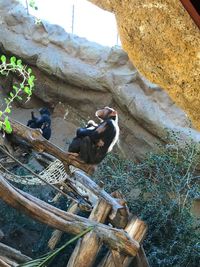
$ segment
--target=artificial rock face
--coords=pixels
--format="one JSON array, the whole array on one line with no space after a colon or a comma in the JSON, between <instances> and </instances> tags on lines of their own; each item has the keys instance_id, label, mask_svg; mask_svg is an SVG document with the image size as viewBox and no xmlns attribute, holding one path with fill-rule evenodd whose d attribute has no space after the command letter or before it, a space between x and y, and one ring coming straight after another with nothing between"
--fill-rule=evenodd
<instances>
[{"instance_id":1,"label":"artificial rock face","mask_svg":"<svg viewBox=\"0 0 200 267\"><path fill-rule=\"evenodd\" d=\"M143 78L130 61L126 53L119 47L105 47L82 38L66 33L63 28L43 21L39 25L35 24L35 20L17 0L0 0L0 54L14 55L30 65L36 78L34 94L37 98L30 103L26 103L24 107L29 108L45 105L50 106L54 111L52 122L52 141L63 148L73 135L82 122L91 119L95 119L94 115L97 108L105 106L111 106L118 110L119 114L120 134L120 145L129 158L140 160L145 157L146 153L156 148L155 144L166 142L166 137L169 132L178 133L183 140L193 139L200 144L200 133L190 128L190 122L184 112L177 107L163 90L156 85L150 83ZM16 77L0 77L0 87L9 91ZM16 109L13 113L14 118L26 124L31 112L23 113L23 118L21 111ZM0 90L0 105L3 98L1 94L3 90ZM46 103L41 104L41 100Z\"/></svg>"},{"instance_id":2,"label":"artificial rock face","mask_svg":"<svg viewBox=\"0 0 200 267\"><path fill-rule=\"evenodd\" d=\"M123 48L127 52L130 59L141 73L148 79L164 88L176 104L180 106L188 115L196 128L200 130L200 32L198 28L182 5L181 1L175 0L108 0L88 0L106 10L114 13L116 17L119 32Z\"/></svg>"}]
</instances>

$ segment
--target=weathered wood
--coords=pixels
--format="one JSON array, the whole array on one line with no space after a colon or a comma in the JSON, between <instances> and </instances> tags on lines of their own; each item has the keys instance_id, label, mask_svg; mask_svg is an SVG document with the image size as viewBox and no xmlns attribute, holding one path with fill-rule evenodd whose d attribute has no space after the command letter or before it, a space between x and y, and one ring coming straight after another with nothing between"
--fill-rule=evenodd
<instances>
[{"instance_id":1,"label":"weathered wood","mask_svg":"<svg viewBox=\"0 0 200 267\"><path fill-rule=\"evenodd\" d=\"M0 256L0 266L3 267L11 267L11 265L8 265Z\"/></svg>"},{"instance_id":2,"label":"weathered wood","mask_svg":"<svg viewBox=\"0 0 200 267\"><path fill-rule=\"evenodd\" d=\"M54 156L63 162L64 165L72 165L85 171L88 173L92 172L95 166L86 164L81 161L75 156L70 153L65 152L50 142L43 138L39 130L30 128L16 121L10 119L13 130L13 134L17 135L18 137L22 138L32 145L35 149L41 152L46 152ZM110 215L111 222L115 226L120 228L124 228L127 222L128 215L126 211L126 207L122 205L114 198L108 194L100 187L81 171L75 171L73 179L69 179L66 183L70 182L76 188L84 188L84 191L88 193L89 196L92 196L92 204L94 205L99 197L105 200L108 204L112 205L112 211Z\"/></svg>"},{"instance_id":3,"label":"weathered wood","mask_svg":"<svg viewBox=\"0 0 200 267\"><path fill-rule=\"evenodd\" d=\"M135 217L133 217L129 222L126 227L125 230L129 235L140 243L141 243L144 238L145 235L147 230L147 226L144 222L139 219ZM108 253L102 261L98 266L99 267L117 267L115 264L115 262L113 256L113 252L108 252ZM122 264L122 267L128 267L132 261L133 259L133 257L128 256L124 255L120 255L120 259ZM141 267L143 267L142 265Z\"/></svg>"},{"instance_id":4,"label":"weathered wood","mask_svg":"<svg viewBox=\"0 0 200 267\"><path fill-rule=\"evenodd\" d=\"M149 263L144 250L142 246L141 246L136 256L133 260L133 266L136 267L150 267Z\"/></svg>"},{"instance_id":5,"label":"weathered wood","mask_svg":"<svg viewBox=\"0 0 200 267\"><path fill-rule=\"evenodd\" d=\"M79 240L74 251L71 256L69 261L67 265L67 267L91 267L93 264L97 255L102 244L101 240L97 235L95 232L88 232L83 238ZM104 223L112 207L105 202L106 201L100 200L93 209L89 217L89 219L100 223Z\"/></svg>"},{"instance_id":6,"label":"weathered wood","mask_svg":"<svg viewBox=\"0 0 200 267\"><path fill-rule=\"evenodd\" d=\"M54 230L51 237L48 242L48 247L52 250L54 249L57 244L60 240L63 233L62 231L58 230ZM68 210L69 213L77 214L77 213L79 210L78 204L74 202L70 205L70 206Z\"/></svg>"},{"instance_id":7,"label":"weathered wood","mask_svg":"<svg viewBox=\"0 0 200 267\"><path fill-rule=\"evenodd\" d=\"M25 213L33 218L54 228L58 229L62 231L67 232L74 234L78 234L85 230L89 227L93 227L93 231L97 234L98 237L110 247L115 250L121 251L123 253L134 256L136 255L139 248L139 243L130 237L125 231L113 228L109 226L101 224L79 216L65 212L46 203L34 197L15 189L15 187L6 182L4 178L0 174L0 198L13 207Z\"/></svg>"},{"instance_id":8,"label":"weathered wood","mask_svg":"<svg viewBox=\"0 0 200 267\"><path fill-rule=\"evenodd\" d=\"M112 250L111 252L112 254L113 263L115 267L123 267L123 266L120 253L117 251Z\"/></svg>"},{"instance_id":9,"label":"weathered wood","mask_svg":"<svg viewBox=\"0 0 200 267\"><path fill-rule=\"evenodd\" d=\"M89 165L82 162L77 157L70 153L65 152L50 142L43 138L39 130L30 128L16 121L10 119L13 130L13 134L17 135L18 137L22 138L33 146L37 150L40 152L46 152L54 156L63 162L64 165L72 165L87 172L88 173L92 173L94 170L94 165ZM124 228L127 222L127 218L125 208L122 204L121 206L120 203L108 194L100 187L95 183L86 175L80 171L75 171L74 176L75 181L80 183L81 187L85 188L87 192L88 191L93 194L94 197L103 198L107 203L112 205L112 211L110 215L111 221L117 227ZM74 182L72 178L70 183Z\"/></svg>"},{"instance_id":10,"label":"weathered wood","mask_svg":"<svg viewBox=\"0 0 200 267\"><path fill-rule=\"evenodd\" d=\"M81 171L77 170L73 172L73 177L69 178L70 182L77 188L79 188L88 195L90 201L94 204L95 200L96 198L96 200L100 198L105 200L108 204L112 206L112 210L109 216L110 220L111 223L116 227L120 228L124 228L126 225L128 220L128 216L129 214L127 210L127 207L121 203L115 198L108 194L103 188L98 185L93 181L84 173Z\"/></svg>"},{"instance_id":11,"label":"weathered wood","mask_svg":"<svg viewBox=\"0 0 200 267\"><path fill-rule=\"evenodd\" d=\"M1 256L4 257L9 258L11 260L15 261L19 263L23 263L27 261L31 260L31 258L23 254L19 251L2 243L0 243L0 258Z\"/></svg>"},{"instance_id":12,"label":"weathered wood","mask_svg":"<svg viewBox=\"0 0 200 267\"><path fill-rule=\"evenodd\" d=\"M44 138L41 134L40 130L36 129L32 129L12 119L10 119L11 125L13 130L13 134L23 139L32 145L37 151L42 152L46 152L53 155L54 156L59 159L64 163L62 164L72 165L87 172L88 173L93 173L94 171L94 166L92 165L85 164L72 153L65 152Z\"/></svg>"}]
</instances>

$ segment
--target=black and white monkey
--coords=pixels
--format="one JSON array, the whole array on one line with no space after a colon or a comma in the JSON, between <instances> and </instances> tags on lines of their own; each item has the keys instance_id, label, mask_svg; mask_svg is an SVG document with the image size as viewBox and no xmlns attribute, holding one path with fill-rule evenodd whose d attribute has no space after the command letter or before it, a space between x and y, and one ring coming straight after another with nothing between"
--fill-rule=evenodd
<instances>
[{"instance_id":1,"label":"black and white monkey","mask_svg":"<svg viewBox=\"0 0 200 267\"><path fill-rule=\"evenodd\" d=\"M38 128L41 129L42 133L42 135L45 139L49 140L51 136L51 122L50 111L46 108L40 108L39 111L41 116L38 118L39 117L35 117L34 112L31 112L31 120L28 121L27 124L30 128L34 128L34 129Z\"/></svg>"},{"instance_id":2,"label":"black and white monkey","mask_svg":"<svg viewBox=\"0 0 200 267\"><path fill-rule=\"evenodd\" d=\"M96 117L100 120L100 124L97 124L93 121L89 121L86 127L81 128L77 129L76 136L72 141L73 142L69 145L68 152L78 153L80 157L85 163L92 164L97 164L101 162L105 158L106 154L112 150L119 138L119 134L118 117L117 111L109 107L104 107L103 109L96 111Z\"/></svg>"}]
</instances>

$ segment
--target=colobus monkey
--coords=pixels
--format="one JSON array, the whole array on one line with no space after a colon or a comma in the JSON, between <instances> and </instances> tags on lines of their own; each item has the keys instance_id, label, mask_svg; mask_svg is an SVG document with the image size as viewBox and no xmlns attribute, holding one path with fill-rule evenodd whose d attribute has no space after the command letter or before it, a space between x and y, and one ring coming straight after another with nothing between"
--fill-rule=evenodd
<instances>
[{"instance_id":1,"label":"colobus monkey","mask_svg":"<svg viewBox=\"0 0 200 267\"><path fill-rule=\"evenodd\" d=\"M51 122L50 111L46 108L40 108L39 111L41 116L39 118L35 117L34 112L31 112L31 120L28 121L27 124L30 128L34 128L35 129L37 128L41 129L42 133L42 135L45 139L49 140L51 136Z\"/></svg>"},{"instance_id":2,"label":"colobus monkey","mask_svg":"<svg viewBox=\"0 0 200 267\"><path fill-rule=\"evenodd\" d=\"M104 107L103 109L96 111L96 117L101 121L99 125L93 121L89 121L86 127L77 129L76 136L72 141L72 142L69 146L68 152L79 153L80 158L86 163L91 164L97 164L101 162L105 158L106 154L112 150L117 141L119 137L118 115L116 111L109 107Z\"/></svg>"}]
</instances>

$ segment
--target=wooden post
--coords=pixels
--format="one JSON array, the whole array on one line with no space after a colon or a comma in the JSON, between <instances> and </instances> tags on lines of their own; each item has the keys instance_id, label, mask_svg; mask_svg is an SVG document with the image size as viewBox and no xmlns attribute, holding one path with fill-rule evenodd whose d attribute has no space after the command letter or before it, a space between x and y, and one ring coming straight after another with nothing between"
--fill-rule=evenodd
<instances>
[{"instance_id":1,"label":"wooden post","mask_svg":"<svg viewBox=\"0 0 200 267\"><path fill-rule=\"evenodd\" d=\"M51 237L48 242L48 247L52 250L54 249L57 244L60 240L63 233L62 231L55 229L57 230L54 230ZM72 202L72 203L67 211L67 212L75 214L77 214L79 210L78 204L74 202Z\"/></svg>"},{"instance_id":2,"label":"wooden post","mask_svg":"<svg viewBox=\"0 0 200 267\"><path fill-rule=\"evenodd\" d=\"M129 222L126 227L125 230L129 235L129 236L133 238L140 243L141 243L144 238L145 234L147 230L147 227L145 223L139 219L135 217L133 217ZM134 257L130 257L123 254L120 255L120 259L119 260L119 255L117 256L118 260L116 262L116 255L114 254L112 249L110 253L109 251L102 261L98 266L99 267L128 267L131 262L132 262L133 258ZM138 264L138 267L147 267L147 265L145 266L146 265L139 266Z\"/></svg>"},{"instance_id":3,"label":"wooden post","mask_svg":"<svg viewBox=\"0 0 200 267\"><path fill-rule=\"evenodd\" d=\"M137 255L136 256L133 260L133 266L136 267L150 267L148 261L144 250L142 246L141 246L139 250Z\"/></svg>"},{"instance_id":4,"label":"wooden post","mask_svg":"<svg viewBox=\"0 0 200 267\"><path fill-rule=\"evenodd\" d=\"M97 254L102 244L101 239L93 232L88 232L83 238L79 240L77 245L67 265L67 267L91 267L93 264L95 260ZM100 223L104 223L111 209L111 206L107 204L104 200L100 200L93 209L89 217L89 219Z\"/></svg>"}]
</instances>

